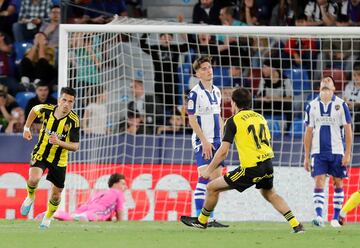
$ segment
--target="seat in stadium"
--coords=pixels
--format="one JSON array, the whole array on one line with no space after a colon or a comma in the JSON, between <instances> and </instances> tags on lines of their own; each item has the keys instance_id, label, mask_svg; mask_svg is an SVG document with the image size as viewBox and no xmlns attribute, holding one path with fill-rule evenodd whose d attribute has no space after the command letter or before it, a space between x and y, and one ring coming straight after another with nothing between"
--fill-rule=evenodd
<instances>
[{"instance_id":1,"label":"seat in stadium","mask_svg":"<svg viewBox=\"0 0 360 248\"><path fill-rule=\"evenodd\" d=\"M334 79L335 83L336 92L338 93L342 93L344 91L347 81L345 72L341 69L335 68L337 69L326 68L328 69L323 70L323 77L330 76Z\"/></svg>"},{"instance_id":2,"label":"seat in stadium","mask_svg":"<svg viewBox=\"0 0 360 248\"><path fill-rule=\"evenodd\" d=\"M253 95L257 94L258 89L261 77L261 69L259 68L253 68L250 70L250 74L248 80L250 81L251 87L253 91Z\"/></svg>"},{"instance_id":3,"label":"seat in stadium","mask_svg":"<svg viewBox=\"0 0 360 248\"><path fill-rule=\"evenodd\" d=\"M190 76L191 78L192 71L191 64L189 63L184 63L179 66L178 69L178 76L179 84L185 87L188 87Z\"/></svg>"},{"instance_id":4,"label":"seat in stadium","mask_svg":"<svg viewBox=\"0 0 360 248\"><path fill-rule=\"evenodd\" d=\"M15 63L19 65L24 56L26 51L32 47L33 45L32 43L26 42L16 42L15 41L14 46L16 56Z\"/></svg>"},{"instance_id":5,"label":"seat in stadium","mask_svg":"<svg viewBox=\"0 0 360 248\"><path fill-rule=\"evenodd\" d=\"M213 81L214 85L215 85L219 87L232 87L232 80L230 74L230 68L228 67L213 66Z\"/></svg>"},{"instance_id":6,"label":"seat in stadium","mask_svg":"<svg viewBox=\"0 0 360 248\"><path fill-rule=\"evenodd\" d=\"M283 123L282 123L283 121L281 117L275 116L265 116L266 121L267 119L268 126L272 136L277 136L281 135L282 131L282 127Z\"/></svg>"},{"instance_id":7,"label":"seat in stadium","mask_svg":"<svg viewBox=\"0 0 360 248\"><path fill-rule=\"evenodd\" d=\"M292 83L294 95L300 95L302 92L307 93L305 92L310 92L312 89L311 84L307 71L299 68L292 68L294 69L290 69L284 70L284 75L293 81L292 82Z\"/></svg>"},{"instance_id":8,"label":"seat in stadium","mask_svg":"<svg viewBox=\"0 0 360 248\"><path fill-rule=\"evenodd\" d=\"M177 95L178 93L178 99L180 106L182 103L182 96L185 90L190 88L189 83L191 77L192 71L192 65L189 63L183 63L185 64L181 64L178 68L178 77L179 85Z\"/></svg>"},{"instance_id":9,"label":"seat in stadium","mask_svg":"<svg viewBox=\"0 0 360 248\"><path fill-rule=\"evenodd\" d=\"M16 95L16 101L19 105L21 108L25 109L27 104L30 99L36 96L37 95L33 92L18 92Z\"/></svg>"},{"instance_id":10,"label":"seat in stadium","mask_svg":"<svg viewBox=\"0 0 360 248\"><path fill-rule=\"evenodd\" d=\"M56 91L52 93L51 96L52 97L56 99L58 99L58 92Z\"/></svg>"},{"instance_id":11,"label":"seat in stadium","mask_svg":"<svg viewBox=\"0 0 360 248\"><path fill-rule=\"evenodd\" d=\"M304 131L304 124L303 120L293 120L293 122L291 124L291 131L293 135L298 137L303 135Z\"/></svg>"}]
</instances>

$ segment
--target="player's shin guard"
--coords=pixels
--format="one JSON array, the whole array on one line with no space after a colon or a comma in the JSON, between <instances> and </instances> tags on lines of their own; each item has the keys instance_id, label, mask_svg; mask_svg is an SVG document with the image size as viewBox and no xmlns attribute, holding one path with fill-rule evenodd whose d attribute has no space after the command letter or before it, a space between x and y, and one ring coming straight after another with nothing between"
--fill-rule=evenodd
<instances>
[{"instance_id":1,"label":"player's shin guard","mask_svg":"<svg viewBox=\"0 0 360 248\"><path fill-rule=\"evenodd\" d=\"M45 216L48 220L49 219L53 216L57 209L60 203L60 200L56 201L52 200L49 200L47 207L47 210Z\"/></svg>"},{"instance_id":2,"label":"player's shin guard","mask_svg":"<svg viewBox=\"0 0 360 248\"><path fill-rule=\"evenodd\" d=\"M27 188L26 186L27 192L27 197L31 199L34 199L35 195L35 193L37 186L30 186L27 182Z\"/></svg>"},{"instance_id":3,"label":"player's shin guard","mask_svg":"<svg viewBox=\"0 0 360 248\"><path fill-rule=\"evenodd\" d=\"M292 228L294 228L298 226L299 226L300 223L299 222L294 215L290 209L289 211L282 215L285 217L285 218L289 223Z\"/></svg>"},{"instance_id":4,"label":"player's shin guard","mask_svg":"<svg viewBox=\"0 0 360 248\"><path fill-rule=\"evenodd\" d=\"M344 193L342 188L335 188L333 198L334 213L333 218L334 220L338 220L340 211L341 210L344 199Z\"/></svg>"},{"instance_id":5,"label":"player's shin guard","mask_svg":"<svg viewBox=\"0 0 360 248\"><path fill-rule=\"evenodd\" d=\"M201 224L205 224L207 223L210 216L213 211L214 210L207 210L206 208L202 208L200 215L198 215L198 220Z\"/></svg>"},{"instance_id":6,"label":"player's shin guard","mask_svg":"<svg viewBox=\"0 0 360 248\"><path fill-rule=\"evenodd\" d=\"M317 216L322 217L322 214L324 206L325 194L323 189L319 188L316 188L314 189L313 198L315 210Z\"/></svg>"},{"instance_id":7,"label":"player's shin guard","mask_svg":"<svg viewBox=\"0 0 360 248\"><path fill-rule=\"evenodd\" d=\"M197 216L199 216L203 207L206 193L206 186L208 183L210 181L204 178L200 177L198 179L198 184L197 182L196 188L194 192L194 196L195 202L196 212Z\"/></svg>"}]
</instances>

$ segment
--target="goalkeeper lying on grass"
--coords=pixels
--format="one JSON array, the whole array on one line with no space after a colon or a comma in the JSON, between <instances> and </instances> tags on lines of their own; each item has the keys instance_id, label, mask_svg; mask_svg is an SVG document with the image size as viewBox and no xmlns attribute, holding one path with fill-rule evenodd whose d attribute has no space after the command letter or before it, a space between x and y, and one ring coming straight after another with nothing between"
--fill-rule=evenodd
<instances>
[{"instance_id":1,"label":"goalkeeper lying on grass","mask_svg":"<svg viewBox=\"0 0 360 248\"><path fill-rule=\"evenodd\" d=\"M124 192L127 188L125 178L123 175L115 173L111 175L108 181L109 190L98 192L87 202L82 205L76 209L74 213L71 214L63 211L58 211L53 215L54 219L65 221L70 221L74 220L81 221L111 221L113 216L116 214L116 219L119 221L123 219L124 201L125 203Z\"/></svg>"}]
</instances>

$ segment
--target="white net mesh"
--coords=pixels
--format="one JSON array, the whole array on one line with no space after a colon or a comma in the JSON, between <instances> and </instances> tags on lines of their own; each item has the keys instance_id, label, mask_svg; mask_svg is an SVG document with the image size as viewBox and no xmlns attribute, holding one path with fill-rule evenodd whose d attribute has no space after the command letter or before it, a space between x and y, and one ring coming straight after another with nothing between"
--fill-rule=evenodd
<instances>
[{"instance_id":1,"label":"white net mesh","mask_svg":"<svg viewBox=\"0 0 360 248\"><path fill-rule=\"evenodd\" d=\"M175 23L127 19L117 19L109 26L62 26L61 39L64 43L60 51L62 82L77 89L78 95L76 109L82 120L81 149L72 155L67 187L69 194L67 207L71 210L86 199L92 190L105 187L104 178L114 172L124 173L130 186L127 195L127 219L132 220L177 220L181 214L191 215L194 211L192 192L197 181L197 171L191 143L191 130L187 124L186 111L186 94L198 81L193 75L191 64L199 55L211 55L213 59L214 82L222 91L222 114L225 119L231 116L230 99L232 88L240 86L248 88L254 96L253 107L265 115L272 133L272 144L275 151L274 165L278 166L276 172L278 189L302 219L310 220L312 216L312 180L302 167L303 148L302 137L304 128L302 118L305 104L315 97L320 78L324 75L332 75L336 83L337 93L351 101L359 101L353 93L347 94L344 89L353 83L353 66L360 53L359 34L344 35L332 27L332 32L308 35L296 30L269 35L269 30L258 27L247 28L223 27L210 28L191 25L171 26ZM261 220L282 220L269 206L263 206L261 198L250 190L242 196L232 195L237 192L224 194L215 212L221 219L236 220L256 219ZM358 140L355 136L352 168L345 189L346 194L353 192L359 185L360 180L357 167L360 163ZM235 150L224 164L236 166L240 163ZM356 110L352 108L354 127L358 133ZM241 214L236 211L240 205L243 210ZM333 207L329 204L330 213Z\"/></svg>"}]
</instances>

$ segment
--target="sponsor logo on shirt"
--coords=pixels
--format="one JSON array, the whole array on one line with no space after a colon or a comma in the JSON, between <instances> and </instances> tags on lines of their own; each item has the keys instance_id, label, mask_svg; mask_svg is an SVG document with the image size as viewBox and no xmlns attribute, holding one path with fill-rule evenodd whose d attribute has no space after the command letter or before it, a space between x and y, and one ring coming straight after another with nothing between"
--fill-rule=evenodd
<instances>
[{"instance_id":1,"label":"sponsor logo on shirt","mask_svg":"<svg viewBox=\"0 0 360 248\"><path fill-rule=\"evenodd\" d=\"M326 124L331 125L336 123L336 118L328 116L320 116L322 117L318 117L315 119L315 123L316 122L320 124Z\"/></svg>"},{"instance_id":2,"label":"sponsor logo on shirt","mask_svg":"<svg viewBox=\"0 0 360 248\"><path fill-rule=\"evenodd\" d=\"M65 134L61 134L57 133L54 131L52 131L47 128L45 128L45 134L46 132L49 136L53 134L57 135L59 139L66 138L67 135Z\"/></svg>"}]
</instances>

